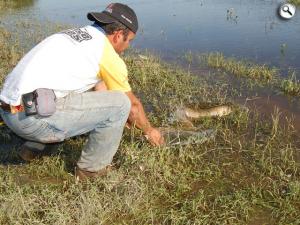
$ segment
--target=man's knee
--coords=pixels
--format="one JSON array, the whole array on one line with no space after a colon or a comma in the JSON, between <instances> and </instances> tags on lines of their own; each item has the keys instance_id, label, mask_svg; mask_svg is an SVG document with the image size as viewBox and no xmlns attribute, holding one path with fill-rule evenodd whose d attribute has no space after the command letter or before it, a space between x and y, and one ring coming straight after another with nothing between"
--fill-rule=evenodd
<instances>
[{"instance_id":1,"label":"man's knee","mask_svg":"<svg viewBox=\"0 0 300 225\"><path fill-rule=\"evenodd\" d=\"M130 111L129 116L131 120L135 121L137 118L139 113L139 109L137 105L132 105Z\"/></svg>"}]
</instances>

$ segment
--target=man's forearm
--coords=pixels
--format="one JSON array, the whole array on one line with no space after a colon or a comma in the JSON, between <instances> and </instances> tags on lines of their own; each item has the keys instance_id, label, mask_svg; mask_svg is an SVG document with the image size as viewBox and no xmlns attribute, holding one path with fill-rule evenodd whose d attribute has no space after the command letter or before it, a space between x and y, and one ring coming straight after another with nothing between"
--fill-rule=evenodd
<instances>
[{"instance_id":1,"label":"man's forearm","mask_svg":"<svg viewBox=\"0 0 300 225\"><path fill-rule=\"evenodd\" d=\"M129 115L129 116L128 120L131 125L135 125L138 128L142 130L144 134L147 134L152 128L152 127L148 119L147 118L146 114L142 105L140 102L136 102L132 107L132 109Z\"/></svg>"},{"instance_id":2,"label":"man's forearm","mask_svg":"<svg viewBox=\"0 0 300 225\"><path fill-rule=\"evenodd\" d=\"M132 105L131 106L131 110L129 115L128 122L132 125L133 125L142 130L146 137L149 142L154 146L160 146L164 144L164 139L159 129L152 127L149 121L146 116L143 106L139 99L135 97L135 95L130 91L131 92L126 92L126 93L130 100Z\"/></svg>"}]
</instances>

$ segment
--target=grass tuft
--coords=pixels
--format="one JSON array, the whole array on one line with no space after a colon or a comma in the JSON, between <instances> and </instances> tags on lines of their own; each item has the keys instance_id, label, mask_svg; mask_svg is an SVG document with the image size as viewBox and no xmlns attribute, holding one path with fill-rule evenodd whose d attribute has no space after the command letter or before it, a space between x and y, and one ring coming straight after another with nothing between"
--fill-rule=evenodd
<instances>
[{"instance_id":1,"label":"grass tuft","mask_svg":"<svg viewBox=\"0 0 300 225\"><path fill-rule=\"evenodd\" d=\"M300 95L300 84L299 80L297 80L295 72L293 72L288 79L286 79L282 80L281 85L281 87L282 91L291 95Z\"/></svg>"},{"instance_id":2,"label":"grass tuft","mask_svg":"<svg viewBox=\"0 0 300 225\"><path fill-rule=\"evenodd\" d=\"M246 61L238 60L232 57L225 57L222 53L216 52L218 53L210 53L198 56L200 60L200 64L204 64L212 68L216 68L217 69L239 77L248 79L247 85L250 87L257 84L260 86L264 86L269 88L278 90L282 91L285 95L300 96L300 86L299 82L296 78L296 74L294 70L288 79L281 78L280 76L278 68L271 68L265 65L258 65L251 62Z\"/></svg>"},{"instance_id":3,"label":"grass tuft","mask_svg":"<svg viewBox=\"0 0 300 225\"><path fill-rule=\"evenodd\" d=\"M277 69L273 68L270 68L265 65L256 65L252 63L244 61L239 61L233 58L227 58L221 53L216 52L218 53L210 53L205 56L205 59L208 65L209 66L215 68L221 69L226 71L237 76L246 77L262 80L269 81L274 78L277 74L278 73Z\"/></svg>"}]
</instances>

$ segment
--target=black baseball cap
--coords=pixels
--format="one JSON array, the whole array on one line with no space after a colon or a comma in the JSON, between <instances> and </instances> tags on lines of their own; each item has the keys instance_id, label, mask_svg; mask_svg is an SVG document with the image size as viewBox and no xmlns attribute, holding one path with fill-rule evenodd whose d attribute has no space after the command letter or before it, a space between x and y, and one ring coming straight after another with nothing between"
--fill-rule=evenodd
<instances>
[{"instance_id":1,"label":"black baseball cap","mask_svg":"<svg viewBox=\"0 0 300 225\"><path fill-rule=\"evenodd\" d=\"M136 33L138 29L138 22L137 17L135 13L129 6L119 3L112 3L107 6L105 10L100 13L98 12L90 12L87 14L87 18L92 21L98 22L103 24L107 24L112 23L116 21L120 22L127 27L134 33Z\"/></svg>"}]
</instances>

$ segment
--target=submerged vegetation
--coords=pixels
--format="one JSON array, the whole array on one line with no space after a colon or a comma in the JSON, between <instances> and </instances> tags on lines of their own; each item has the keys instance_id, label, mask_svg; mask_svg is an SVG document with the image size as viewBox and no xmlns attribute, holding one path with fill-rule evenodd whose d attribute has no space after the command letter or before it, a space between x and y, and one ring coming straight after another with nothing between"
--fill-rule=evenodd
<instances>
[{"instance_id":1,"label":"submerged vegetation","mask_svg":"<svg viewBox=\"0 0 300 225\"><path fill-rule=\"evenodd\" d=\"M300 95L300 81L298 80L297 79L294 72L293 72L291 76L287 79L284 79L281 83L281 89L286 93L288 93L292 95Z\"/></svg>"},{"instance_id":2,"label":"submerged vegetation","mask_svg":"<svg viewBox=\"0 0 300 225\"><path fill-rule=\"evenodd\" d=\"M235 58L231 57L225 57L222 53L216 52L218 53L210 53L200 56L200 60L205 62L209 67L216 68L234 75L240 77L248 78L255 82L265 84L269 84L274 88L280 90L287 95L300 96L300 86L299 82L296 78L295 72L292 72L292 75L287 79L281 78L280 75L279 69L275 68L271 68L265 65L258 65L248 61L244 60L239 60Z\"/></svg>"},{"instance_id":3,"label":"submerged vegetation","mask_svg":"<svg viewBox=\"0 0 300 225\"><path fill-rule=\"evenodd\" d=\"M222 118L204 118L194 121L195 129L200 130L211 128L217 131L216 138L204 144L195 144L158 148L152 148L140 138L139 130L126 130L118 152L113 161L117 169L104 178L86 184L76 183L73 174L73 169L87 136L68 139L48 156L29 164L23 164L16 154L22 141L3 125L0 130L0 224L300 224L300 168L299 141L291 121L286 121L286 126L279 126L281 115L276 109L271 118L267 119L255 111L242 110L239 106L233 105L234 113ZM181 128L181 124L171 123L168 119L170 114L175 107L182 104L196 108L203 108L231 102L226 96L227 86L211 86L204 76L193 76L188 72L173 65L168 65L154 56L148 55L140 57L135 52L126 57L131 82L134 92L138 93L148 112L153 123L158 126L169 126ZM2 80L13 67L23 51L11 46L10 34L1 29L1 36L0 67ZM273 72L264 67L265 72L251 71L257 67L245 67L239 64L233 71L243 71L256 78L273 79ZM210 60L218 65L225 65L226 60L219 55L223 62Z\"/></svg>"},{"instance_id":4,"label":"submerged vegetation","mask_svg":"<svg viewBox=\"0 0 300 225\"><path fill-rule=\"evenodd\" d=\"M225 58L223 54L218 52L216 53L210 53L206 55L206 59L208 66L210 66L214 68L223 69L227 72L234 74L234 75L248 77L256 79L269 81L270 80L274 78L277 74L277 70L274 68L270 68L265 65L257 65L249 62L243 61L237 61L236 59L232 58Z\"/></svg>"}]
</instances>

